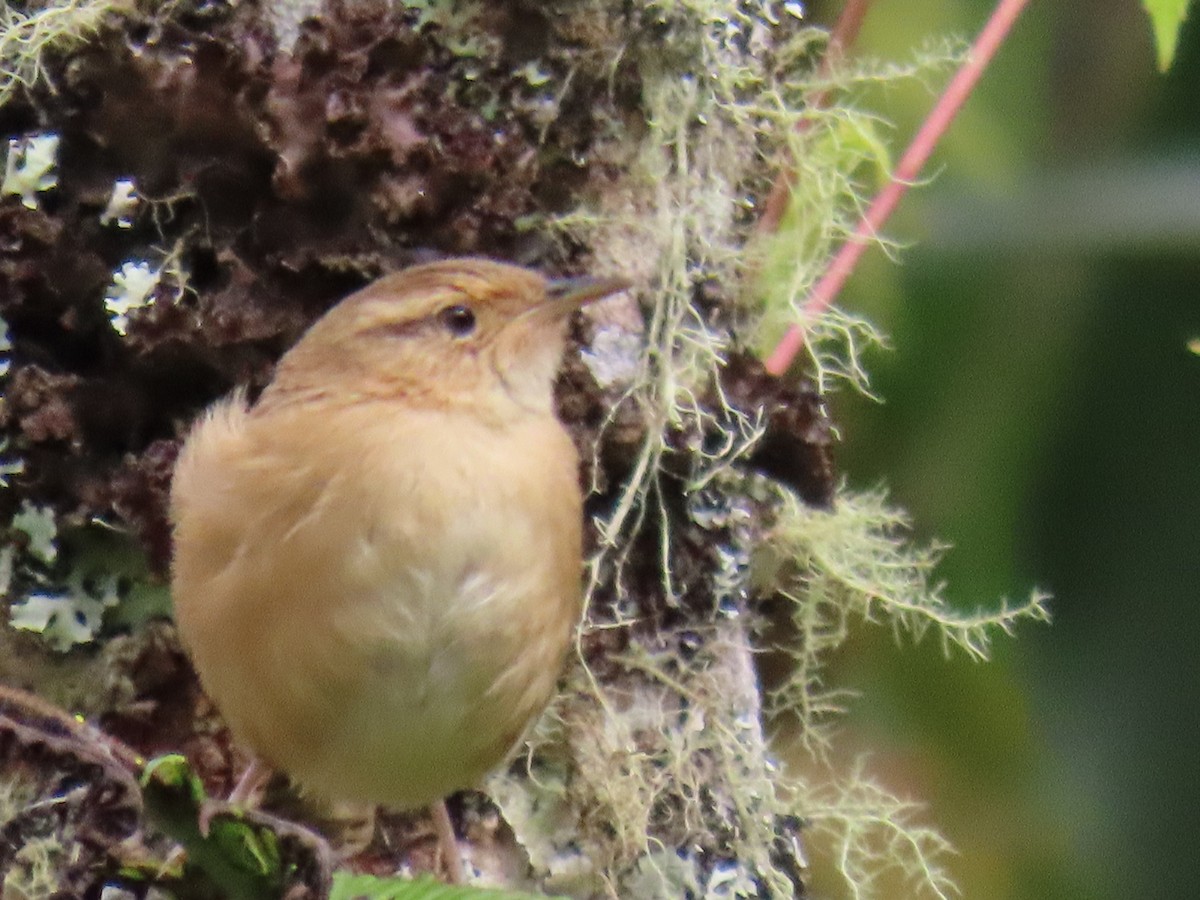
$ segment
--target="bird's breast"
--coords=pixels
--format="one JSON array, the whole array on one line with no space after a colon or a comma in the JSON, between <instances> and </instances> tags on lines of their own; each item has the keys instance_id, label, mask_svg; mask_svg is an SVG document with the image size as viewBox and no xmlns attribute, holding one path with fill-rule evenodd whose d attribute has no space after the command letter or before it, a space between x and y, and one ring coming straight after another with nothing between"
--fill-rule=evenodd
<instances>
[{"instance_id":1,"label":"bird's breast","mask_svg":"<svg viewBox=\"0 0 1200 900\"><path fill-rule=\"evenodd\" d=\"M412 806L476 782L507 750L551 695L579 611L581 504L574 448L555 420L521 420L502 430L447 415L351 410L328 419L319 430L283 415L241 423L240 448L209 448L210 459L190 459L187 479L205 494L176 502L179 545L175 585L178 621L206 686L238 735L270 761L325 795Z\"/></svg>"}]
</instances>

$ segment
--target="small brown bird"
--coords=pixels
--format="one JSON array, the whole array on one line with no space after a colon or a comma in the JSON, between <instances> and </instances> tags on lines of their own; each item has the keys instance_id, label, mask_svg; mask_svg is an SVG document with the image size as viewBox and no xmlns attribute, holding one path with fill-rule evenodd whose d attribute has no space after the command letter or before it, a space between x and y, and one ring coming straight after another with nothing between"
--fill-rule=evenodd
<instances>
[{"instance_id":1,"label":"small brown bird","mask_svg":"<svg viewBox=\"0 0 1200 900\"><path fill-rule=\"evenodd\" d=\"M551 696L581 609L581 507L577 452L553 409L552 391L570 315L582 305L627 287L613 278L550 281L528 270L479 259L456 259L417 267L383 278L333 307L280 361L275 378L253 407L239 394L208 411L186 440L174 476L170 508L176 534L172 589L178 626L205 687L237 736L265 762L322 796L411 808L435 802L457 789L470 787L502 760Z\"/></svg>"}]
</instances>

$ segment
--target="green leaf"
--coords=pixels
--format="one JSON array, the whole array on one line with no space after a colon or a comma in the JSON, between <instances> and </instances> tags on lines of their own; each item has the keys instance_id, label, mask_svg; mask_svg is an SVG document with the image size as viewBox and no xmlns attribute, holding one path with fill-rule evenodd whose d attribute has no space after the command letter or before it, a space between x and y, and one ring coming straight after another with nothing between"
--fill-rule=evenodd
<instances>
[{"instance_id":1,"label":"green leaf","mask_svg":"<svg viewBox=\"0 0 1200 900\"><path fill-rule=\"evenodd\" d=\"M182 876L185 881L199 881L214 891L213 895L234 900L258 900L282 896L284 879L277 837L267 828L241 819L237 812L221 812L207 818L203 811L206 800L202 783L181 755L167 755L149 761L143 768L140 778L146 810L156 828L181 844L188 853ZM206 829L200 825L205 818Z\"/></svg>"},{"instance_id":2,"label":"green leaf","mask_svg":"<svg viewBox=\"0 0 1200 900\"><path fill-rule=\"evenodd\" d=\"M544 900L542 896L502 890L447 885L427 876L411 880L398 878L383 878L366 875L357 875L346 872L335 872L329 900Z\"/></svg>"},{"instance_id":3,"label":"green leaf","mask_svg":"<svg viewBox=\"0 0 1200 900\"><path fill-rule=\"evenodd\" d=\"M240 869L265 878L274 878L281 870L282 864L277 835L267 830L257 829L245 823L234 820L220 819L212 822L209 836L227 858Z\"/></svg>"},{"instance_id":4,"label":"green leaf","mask_svg":"<svg viewBox=\"0 0 1200 900\"><path fill-rule=\"evenodd\" d=\"M198 806L205 798L204 787L200 780L192 771L185 757L179 754L168 754L148 760L144 766L140 775L140 785L145 788L156 780L171 789L184 791L192 804Z\"/></svg>"},{"instance_id":5,"label":"green leaf","mask_svg":"<svg viewBox=\"0 0 1200 900\"><path fill-rule=\"evenodd\" d=\"M1173 60L1182 24L1187 16L1190 0L1142 0L1151 20L1157 47L1158 63L1161 71L1167 71Z\"/></svg>"}]
</instances>

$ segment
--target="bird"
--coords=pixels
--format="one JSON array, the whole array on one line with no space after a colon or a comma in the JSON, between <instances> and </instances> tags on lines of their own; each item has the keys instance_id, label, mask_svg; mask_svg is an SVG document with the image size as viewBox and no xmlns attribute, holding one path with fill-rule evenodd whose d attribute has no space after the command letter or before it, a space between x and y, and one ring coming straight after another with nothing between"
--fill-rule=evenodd
<instances>
[{"instance_id":1,"label":"bird","mask_svg":"<svg viewBox=\"0 0 1200 900\"><path fill-rule=\"evenodd\" d=\"M270 383L253 404L238 390L203 414L185 437L174 471L169 501L174 543L171 582L176 625L200 680L235 736L266 770L281 771L317 797L407 809L434 806L457 790L471 788L504 759L554 694L582 609L582 499L577 448L555 412L553 390L573 312L630 286L622 278L547 278L535 271L478 257L423 264L384 276L331 307L280 360Z\"/></svg>"}]
</instances>

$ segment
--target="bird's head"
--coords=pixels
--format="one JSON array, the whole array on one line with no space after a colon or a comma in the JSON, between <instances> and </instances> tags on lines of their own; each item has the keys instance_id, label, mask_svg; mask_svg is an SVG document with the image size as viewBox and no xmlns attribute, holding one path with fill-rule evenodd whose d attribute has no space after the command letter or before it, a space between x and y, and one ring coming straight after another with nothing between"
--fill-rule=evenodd
<instances>
[{"instance_id":1,"label":"bird's head","mask_svg":"<svg viewBox=\"0 0 1200 900\"><path fill-rule=\"evenodd\" d=\"M269 406L306 398L354 401L371 397L394 398L418 406L491 405L509 401L536 412L550 409L553 381L563 353L569 317L582 306L625 289L629 284L619 279L591 278L549 280L529 269L468 257L418 266L384 277L342 301L316 322L279 364L275 378L260 402Z\"/></svg>"}]
</instances>

